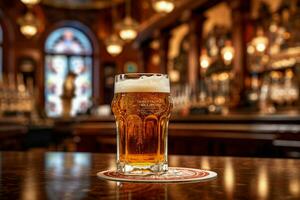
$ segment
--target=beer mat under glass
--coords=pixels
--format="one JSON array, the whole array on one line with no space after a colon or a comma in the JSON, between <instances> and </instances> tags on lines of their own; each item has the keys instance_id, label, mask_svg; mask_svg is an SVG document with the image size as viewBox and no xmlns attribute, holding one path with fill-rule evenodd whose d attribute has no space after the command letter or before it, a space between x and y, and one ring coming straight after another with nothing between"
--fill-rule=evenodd
<instances>
[{"instance_id":1,"label":"beer mat under glass","mask_svg":"<svg viewBox=\"0 0 300 200\"><path fill-rule=\"evenodd\" d=\"M214 179L217 177L217 173L212 171L197 169L192 168L174 167L169 167L168 171L163 174L155 175L156 174L138 175L128 175L121 173L120 173L115 170L108 170L100 172L97 173L97 176L102 179L113 181L124 182L147 183L183 183L202 182Z\"/></svg>"}]
</instances>

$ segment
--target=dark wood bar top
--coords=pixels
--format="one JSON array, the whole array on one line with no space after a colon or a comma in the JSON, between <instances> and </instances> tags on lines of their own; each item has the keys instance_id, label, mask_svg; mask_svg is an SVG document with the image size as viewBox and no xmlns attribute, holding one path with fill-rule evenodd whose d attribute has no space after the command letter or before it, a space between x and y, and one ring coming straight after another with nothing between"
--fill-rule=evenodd
<instances>
[{"instance_id":1,"label":"dark wood bar top","mask_svg":"<svg viewBox=\"0 0 300 200\"><path fill-rule=\"evenodd\" d=\"M250 158L214 157L192 156L170 156L169 165L213 170L218 173L217 179L208 182L183 184L145 184L119 183L101 180L95 175L98 172L115 166L115 155L111 154L67 153L59 153L51 152L47 153L35 152L2 152L0 155L1 160L0 183L0 199L21 199L25 200L44 199L160 199L178 199L182 200L201 199L270 199L274 200L279 199L300 199L300 160L292 159L272 159Z\"/></svg>"},{"instance_id":2,"label":"dark wood bar top","mask_svg":"<svg viewBox=\"0 0 300 200\"><path fill-rule=\"evenodd\" d=\"M194 115L184 116L172 115L169 125L169 150L170 154L239 156L256 157L300 157L300 114L296 111L286 113L279 113L270 115L255 113L230 113L226 115ZM2 130L4 139L0 141L0 150L27 150L33 147L43 147L58 151L72 151L91 152L110 153L114 152L116 143L116 130L114 116L79 116L74 118L69 118L45 119L36 124L28 120L20 120L23 118L2 118L0 121L0 130ZM16 129L16 127L20 127L24 129L26 133L17 131L23 137L7 137L12 134L6 134L11 128ZM253 148L244 148L245 145L251 145Z\"/></svg>"},{"instance_id":3,"label":"dark wood bar top","mask_svg":"<svg viewBox=\"0 0 300 200\"><path fill-rule=\"evenodd\" d=\"M290 112L269 114L265 114L253 112L235 112L227 114L209 114L189 115L185 116L173 114L172 113L170 121L173 122L191 122L189 123L198 122L254 122L273 122L284 123L288 122L291 123L300 122L300 113L297 111ZM75 118L63 119L59 118L55 121L60 122L107 122L114 121L114 117L112 115L108 116L79 116Z\"/></svg>"},{"instance_id":4,"label":"dark wood bar top","mask_svg":"<svg viewBox=\"0 0 300 200\"><path fill-rule=\"evenodd\" d=\"M231 113L233 114L221 115L199 115L179 116L173 115L170 120L170 124L169 128L172 135L172 129L182 133L182 130L193 131L197 134L201 131L229 131L233 132L237 131L240 132L273 133L271 134L289 132L296 133L300 133L300 115L296 113L275 114L271 115L252 113L247 114L237 113ZM89 128L89 134L104 132L98 130L113 130L114 134L115 126L115 121L113 116L99 117L81 117L66 119L56 119L56 128L66 130L66 127L70 128L81 129ZM273 137L265 136L269 139L273 139Z\"/></svg>"}]
</instances>

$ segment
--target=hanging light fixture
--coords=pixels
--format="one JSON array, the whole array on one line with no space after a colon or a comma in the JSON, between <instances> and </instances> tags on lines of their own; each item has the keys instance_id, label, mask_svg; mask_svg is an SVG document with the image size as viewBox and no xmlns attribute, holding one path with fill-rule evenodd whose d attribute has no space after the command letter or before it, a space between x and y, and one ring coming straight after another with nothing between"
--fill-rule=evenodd
<instances>
[{"instance_id":1,"label":"hanging light fixture","mask_svg":"<svg viewBox=\"0 0 300 200\"><path fill-rule=\"evenodd\" d=\"M41 1L39 0L20 0L21 2L27 5L35 5L39 3Z\"/></svg>"},{"instance_id":2,"label":"hanging light fixture","mask_svg":"<svg viewBox=\"0 0 300 200\"><path fill-rule=\"evenodd\" d=\"M232 46L230 41L226 41L225 44L226 45L222 48L221 53L225 64L228 65L232 62L234 55L234 48Z\"/></svg>"},{"instance_id":3,"label":"hanging light fixture","mask_svg":"<svg viewBox=\"0 0 300 200\"><path fill-rule=\"evenodd\" d=\"M120 31L119 32L119 36L125 41L131 41L136 38L137 34L138 22L131 17L130 15L130 11L131 1L129 0L127 0L126 5L126 16L124 20L117 26Z\"/></svg>"},{"instance_id":4,"label":"hanging light fixture","mask_svg":"<svg viewBox=\"0 0 300 200\"><path fill-rule=\"evenodd\" d=\"M118 55L122 52L123 48L123 41L119 38L117 34L116 35L115 33L111 35L106 41L106 48L107 52L113 56L117 56Z\"/></svg>"},{"instance_id":5,"label":"hanging light fixture","mask_svg":"<svg viewBox=\"0 0 300 200\"><path fill-rule=\"evenodd\" d=\"M115 28L115 20L116 14L115 7L113 1L112 2L112 18L113 34L109 36L109 38L105 41L106 49L109 54L113 56L117 56L118 55L122 52L123 48L123 42L119 37L117 33L116 35Z\"/></svg>"},{"instance_id":6,"label":"hanging light fixture","mask_svg":"<svg viewBox=\"0 0 300 200\"><path fill-rule=\"evenodd\" d=\"M202 69L207 69L210 65L210 60L211 60L209 56L207 55L207 51L204 49L203 48L200 58L200 65Z\"/></svg>"},{"instance_id":7,"label":"hanging light fixture","mask_svg":"<svg viewBox=\"0 0 300 200\"><path fill-rule=\"evenodd\" d=\"M174 4L173 0L153 0L152 4L155 11L159 13L169 13L175 8L175 4Z\"/></svg>"},{"instance_id":8,"label":"hanging light fixture","mask_svg":"<svg viewBox=\"0 0 300 200\"><path fill-rule=\"evenodd\" d=\"M253 38L252 42L251 42L257 51L261 53L265 51L267 47L268 43L268 38L264 36L264 33L262 29L260 27L257 31L257 36L254 38Z\"/></svg>"},{"instance_id":9,"label":"hanging light fixture","mask_svg":"<svg viewBox=\"0 0 300 200\"><path fill-rule=\"evenodd\" d=\"M24 16L19 19L18 22L20 26L20 32L25 36L28 38L30 38L36 35L38 31L39 26L39 22L37 18L35 17L33 13L29 12L27 12Z\"/></svg>"}]
</instances>

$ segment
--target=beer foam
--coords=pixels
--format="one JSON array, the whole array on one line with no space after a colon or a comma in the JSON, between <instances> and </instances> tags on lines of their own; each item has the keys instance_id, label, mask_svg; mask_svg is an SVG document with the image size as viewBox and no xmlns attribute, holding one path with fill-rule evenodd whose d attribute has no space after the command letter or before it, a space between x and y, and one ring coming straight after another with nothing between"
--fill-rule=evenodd
<instances>
[{"instance_id":1,"label":"beer foam","mask_svg":"<svg viewBox=\"0 0 300 200\"><path fill-rule=\"evenodd\" d=\"M115 83L115 93L134 92L155 92L166 93L170 93L170 86L169 79L163 76L160 76L155 75L151 76L141 76L141 77L137 79L133 79L121 80Z\"/></svg>"}]
</instances>

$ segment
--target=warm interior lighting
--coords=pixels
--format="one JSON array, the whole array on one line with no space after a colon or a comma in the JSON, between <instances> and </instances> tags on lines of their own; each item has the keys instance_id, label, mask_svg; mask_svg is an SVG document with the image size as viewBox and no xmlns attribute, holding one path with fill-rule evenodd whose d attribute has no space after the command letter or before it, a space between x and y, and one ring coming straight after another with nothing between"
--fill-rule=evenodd
<instances>
[{"instance_id":1,"label":"warm interior lighting","mask_svg":"<svg viewBox=\"0 0 300 200\"><path fill-rule=\"evenodd\" d=\"M106 48L107 52L113 56L117 56L118 55L122 52L123 48L123 44L119 37L115 34L114 34L110 36L106 42Z\"/></svg>"},{"instance_id":2,"label":"warm interior lighting","mask_svg":"<svg viewBox=\"0 0 300 200\"><path fill-rule=\"evenodd\" d=\"M175 69L169 71L169 77L172 83L173 82L178 82L180 79L180 74L178 70L173 70Z\"/></svg>"},{"instance_id":3,"label":"warm interior lighting","mask_svg":"<svg viewBox=\"0 0 300 200\"><path fill-rule=\"evenodd\" d=\"M33 25L27 24L29 25L22 25L20 28L21 33L26 36L30 37L34 36L37 32L37 27Z\"/></svg>"},{"instance_id":4,"label":"warm interior lighting","mask_svg":"<svg viewBox=\"0 0 300 200\"><path fill-rule=\"evenodd\" d=\"M227 43L223 49L222 47L221 53L224 60L225 64L230 64L232 62L234 55L234 49L228 41L228 45Z\"/></svg>"},{"instance_id":5,"label":"warm interior lighting","mask_svg":"<svg viewBox=\"0 0 300 200\"><path fill-rule=\"evenodd\" d=\"M226 97L222 95L218 95L220 96L216 96L214 100L215 105L220 106L224 105L226 102Z\"/></svg>"},{"instance_id":6,"label":"warm interior lighting","mask_svg":"<svg viewBox=\"0 0 300 200\"><path fill-rule=\"evenodd\" d=\"M269 185L268 176L268 172L265 165L260 165L258 171L258 175L257 192L260 199L267 199L269 191Z\"/></svg>"},{"instance_id":7,"label":"warm interior lighting","mask_svg":"<svg viewBox=\"0 0 300 200\"><path fill-rule=\"evenodd\" d=\"M257 51L262 52L266 49L266 44L262 42L258 43L257 42L256 49Z\"/></svg>"},{"instance_id":8,"label":"warm interior lighting","mask_svg":"<svg viewBox=\"0 0 300 200\"><path fill-rule=\"evenodd\" d=\"M252 41L252 43L257 51L261 53L265 51L267 47L268 43L268 41L267 37L265 37L262 29L258 29L257 34L257 35Z\"/></svg>"},{"instance_id":9,"label":"warm interior lighting","mask_svg":"<svg viewBox=\"0 0 300 200\"><path fill-rule=\"evenodd\" d=\"M232 196L235 188L235 171L233 166L232 161L230 158L226 158L225 161L225 165L224 176L224 182L225 190L228 196Z\"/></svg>"},{"instance_id":10,"label":"warm interior lighting","mask_svg":"<svg viewBox=\"0 0 300 200\"><path fill-rule=\"evenodd\" d=\"M274 32L273 33L277 31L278 29L278 28L277 24L273 23L272 23L269 28L270 32Z\"/></svg>"},{"instance_id":11,"label":"warm interior lighting","mask_svg":"<svg viewBox=\"0 0 300 200\"><path fill-rule=\"evenodd\" d=\"M112 44L108 45L106 49L107 49L107 50L110 54L115 56L121 53L122 51L122 46L121 46L117 44Z\"/></svg>"},{"instance_id":12,"label":"warm interior lighting","mask_svg":"<svg viewBox=\"0 0 300 200\"><path fill-rule=\"evenodd\" d=\"M209 62L208 58L201 58L201 63L200 63L202 68L208 68L209 66Z\"/></svg>"},{"instance_id":13,"label":"warm interior lighting","mask_svg":"<svg viewBox=\"0 0 300 200\"><path fill-rule=\"evenodd\" d=\"M294 74L292 70L290 69L289 68L286 72L286 78L291 79L294 77Z\"/></svg>"},{"instance_id":14,"label":"warm interior lighting","mask_svg":"<svg viewBox=\"0 0 300 200\"><path fill-rule=\"evenodd\" d=\"M122 22L118 25L117 26L118 30L120 30L119 33L120 38L127 42L135 39L137 35L137 30L139 25L137 21L134 20L131 16L131 2L132 1L128 0L126 2L126 16Z\"/></svg>"},{"instance_id":15,"label":"warm interior lighting","mask_svg":"<svg viewBox=\"0 0 300 200\"><path fill-rule=\"evenodd\" d=\"M202 55L200 57L200 64L201 68L206 69L209 67L210 63L210 59L206 52L206 51L203 50Z\"/></svg>"},{"instance_id":16,"label":"warm interior lighting","mask_svg":"<svg viewBox=\"0 0 300 200\"><path fill-rule=\"evenodd\" d=\"M19 19L20 28L20 32L24 35L29 38L32 37L37 34L38 30L38 27L39 23L35 16L32 13L28 12L23 17Z\"/></svg>"},{"instance_id":17,"label":"warm interior lighting","mask_svg":"<svg viewBox=\"0 0 300 200\"><path fill-rule=\"evenodd\" d=\"M137 36L137 32L135 30L131 29L127 28L129 29L124 29L120 31L120 36L123 40L127 41L128 40L132 40Z\"/></svg>"},{"instance_id":18,"label":"warm interior lighting","mask_svg":"<svg viewBox=\"0 0 300 200\"><path fill-rule=\"evenodd\" d=\"M230 51L226 51L223 56L224 60L229 61L231 61L233 58L233 53Z\"/></svg>"},{"instance_id":19,"label":"warm interior lighting","mask_svg":"<svg viewBox=\"0 0 300 200\"><path fill-rule=\"evenodd\" d=\"M20 0L21 2L27 5L34 5L39 3L41 1L39 0Z\"/></svg>"},{"instance_id":20,"label":"warm interior lighting","mask_svg":"<svg viewBox=\"0 0 300 200\"><path fill-rule=\"evenodd\" d=\"M251 45L250 44L247 48L247 53L249 54L253 54L255 52L255 48Z\"/></svg>"},{"instance_id":21,"label":"warm interior lighting","mask_svg":"<svg viewBox=\"0 0 300 200\"><path fill-rule=\"evenodd\" d=\"M120 31L119 34L122 40L123 39L125 41L130 41L136 38L137 34L137 30L138 24L134 19L128 16L124 20L119 26Z\"/></svg>"},{"instance_id":22,"label":"warm interior lighting","mask_svg":"<svg viewBox=\"0 0 300 200\"><path fill-rule=\"evenodd\" d=\"M229 79L229 74L226 72L222 72L224 73L220 73L218 76L218 80L221 81L227 81L225 80Z\"/></svg>"},{"instance_id":23,"label":"warm interior lighting","mask_svg":"<svg viewBox=\"0 0 300 200\"><path fill-rule=\"evenodd\" d=\"M221 53L225 64L228 65L231 63L234 55L234 48L232 46L230 41L226 41L225 44L226 45L222 48Z\"/></svg>"},{"instance_id":24,"label":"warm interior lighting","mask_svg":"<svg viewBox=\"0 0 300 200\"><path fill-rule=\"evenodd\" d=\"M169 0L156 0L153 2L153 6L156 12L163 13L167 13L171 12L174 8L175 6L173 1Z\"/></svg>"}]
</instances>

